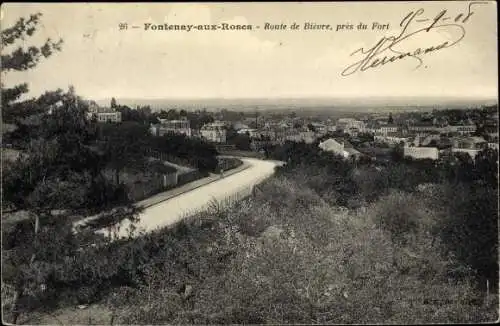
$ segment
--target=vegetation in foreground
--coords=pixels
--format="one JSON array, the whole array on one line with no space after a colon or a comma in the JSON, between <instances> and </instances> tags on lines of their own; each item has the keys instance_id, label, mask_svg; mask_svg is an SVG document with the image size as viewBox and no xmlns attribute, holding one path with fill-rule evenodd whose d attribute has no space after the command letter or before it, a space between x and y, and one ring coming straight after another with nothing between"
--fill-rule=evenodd
<instances>
[{"instance_id":1,"label":"vegetation in foreground","mask_svg":"<svg viewBox=\"0 0 500 326\"><path fill-rule=\"evenodd\" d=\"M319 157L310 164L316 169L307 168L300 162L291 163L256 191L255 196L230 207L217 206L171 229L107 245L73 250L73 256L48 247L46 253L65 258L57 262L46 259L43 282L45 290L33 296L33 302L55 314L70 305L95 303L109 312L109 318L98 323L143 324L185 323L192 324L225 323L433 323L494 321L498 318L497 267L496 191L494 187L471 188L483 181L436 182L411 186L403 177L389 185L383 178L415 168L401 163L373 178L358 178L359 174L371 172L370 167L356 167L333 157L320 169L322 162ZM41 309L31 307L36 311L23 315L33 324ZM342 206L344 192L357 198L355 205L349 200ZM56 242L58 248L68 248L67 237Z\"/></svg>"}]
</instances>

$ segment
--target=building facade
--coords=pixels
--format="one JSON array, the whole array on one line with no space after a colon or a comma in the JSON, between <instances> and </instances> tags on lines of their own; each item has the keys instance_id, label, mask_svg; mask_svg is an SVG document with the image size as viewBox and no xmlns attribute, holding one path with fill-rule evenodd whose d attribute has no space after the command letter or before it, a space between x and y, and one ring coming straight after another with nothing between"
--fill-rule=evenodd
<instances>
[{"instance_id":1,"label":"building facade","mask_svg":"<svg viewBox=\"0 0 500 326\"><path fill-rule=\"evenodd\" d=\"M397 125L389 124L381 126L380 127L374 130L375 131L375 135L379 135L386 136L392 133L394 133L398 132L399 129Z\"/></svg>"},{"instance_id":2,"label":"building facade","mask_svg":"<svg viewBox=\"0 0 500 326\"><path fill-rule=\"evenodd\" d=\"M341 130L348 134L361 133L365 132L366 127L364 122L362 121L350 118L342 118L337 121L336 126L336 130Z\"/></svg>"},{"instance_id":3,"label":"building facade","mask_svg":"<svg viewBox=\"0 0 500 326\"><path fill-rule=\"evenodd\" d=\"M330 152L343 157L346 158L348 157L348 153L344 148L344 143L336 140L332 138L329 138L318 145L321 150L325 151Z\"/></svg>"},{"instance_id":4,"label":"building facade","mask_svg":"<svg viewBox=\"0 0 500 326\"><path fill-rule=\"evenodd\" d=\"M461 137L453 140L452 145L452 153L465 153L470 155L474 160L478 153L487 148L488 148L488 142L484 138L480 137Z\"/></svg>"},{"instance_id":5,"label":"building facade","mask_svg":"<svg viewBox=\"0 0 500 326\"><path fill-rule=\"evenodd\" d=\"M473 125L449 125L443 128L443 131L453 133L457 133L463 135L470 134L474 133L477 129L477 127L476 126L472 124Z\"/></svg>"},{"instance_id":6,"label":"building facade","mask_svg":"<svg viewBox=\"0 0 500 326\"><path fill-rule=\"evenodd\" d=\"M201 137L209 141L217 143L225 143L227 139L227 132L225 124L221 122L215 122L204 125L200 130Z\"/></svg>"},{"instance_id":7,"label":"building facade","mask_svg":"<svg viewBox=\"0 0 500 326\"><path fill-rule=\"evenodd\" d=\"M428 159L437 160L439 157L439 150L435 147L416 147L404 146L404 156L406 157L410 157L414 159Z\"/></svg>"},{"instance_id":8,"label":"building facade","mask_svg":"<svg viewBox=\"0 0 500 326\"><path fill-rule=\"evenodd\" d=\"M433 124L417 124L413 125L409 125L407 129L409 133L419 135L426 135L430 133L438 133L444 131L444 128L432 125Z\"/></svg>"},{"instance_id":9,"label":"building facade","mask_svg":"<svg viewBox=\"0 0 500 326\"><path fill-rule=\"evenodd\" d=\"M190 126L190 122L187 120L172 120L160 119L160 124L152 125L150 129L152 134L156 136L162 136L168 134L182 134L188 137L192 137L192 132Z\"/></svg>"},{"instance_id":10,"label":"building facade","mask_svg":"<svg viewBox=\"0 0 500 326\"><path fill-rule=\"evenodd\" d=\"M114 110L116 109L110 108L105 108L97 106L94 102L89 105L89 109L87 115L88 119L95 119L99 122L111 122L118 123L122 121L122 117L121 112Z\"/></svg>"}]
</instances>

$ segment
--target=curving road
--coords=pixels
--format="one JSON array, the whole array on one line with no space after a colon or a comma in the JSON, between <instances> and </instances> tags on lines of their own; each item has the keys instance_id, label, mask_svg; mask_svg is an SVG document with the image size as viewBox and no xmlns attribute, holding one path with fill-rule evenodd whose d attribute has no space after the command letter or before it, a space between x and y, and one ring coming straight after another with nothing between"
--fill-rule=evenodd
<instances>
[{"instance_id":1,"label":"curving road","mask_svg":"<svg viewBox=\"0 0 500 326\"><path fill-rule=\"evenodd\" d=\"M282 165L282 162L276 161L264 161L259 159L249 158L240 158L241 160L250 165L247 169L195 189L147 208L140 215L140 220L135 225L139 231L151 232L156 229L166 227L174 224L184 218L206 209L214 200L221 201L229 199L238 199L250 194L253 186L261 182L273 174L276 166ZM127 236L130 223L128 220L124 220L119 226L117 234L120 237ZM102 229L97 232L109 236L110 234L108 229Z\"/></svg>"}]
</instances>

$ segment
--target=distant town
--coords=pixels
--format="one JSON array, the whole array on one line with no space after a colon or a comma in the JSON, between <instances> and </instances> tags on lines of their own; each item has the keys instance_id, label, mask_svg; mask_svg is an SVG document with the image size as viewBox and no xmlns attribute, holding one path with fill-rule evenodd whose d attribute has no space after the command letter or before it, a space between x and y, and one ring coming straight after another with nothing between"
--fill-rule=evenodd
<instances>
[{"instance_id":1,"label":"distant town","mask_svg":"<svg viewBox=\"0 0 500 326\"><path fill-rule=\"evenodd\" d=\"M123 121L139 121L141 117L149 122L151 135L162 136L168 134L178 134L201 139L214 144L220 149L253 151L265 155L271 147L281 145L287 141L311 144L318 140L320 148L350 159L386 159L391 148L400 147L405 158L439 160L448 157L454 153L465 153L473 159L482 149L489 148L498 150L498 114L497 107L493 105L464 109L435 109L431 111L406 111L391 113L354 113L348 118L344 112L341 118L336 118L336 113L332 109L332 118L311 111L306 115L298 109L288 113L247 109L241 112L225 109L207 111L207 110L162 109L155 112L148 106L132 108L120 105L113 99L111 105L103 107L92 101L89 111L89 117L100 122L119 123Z\"/></svg>"}]
</instances>

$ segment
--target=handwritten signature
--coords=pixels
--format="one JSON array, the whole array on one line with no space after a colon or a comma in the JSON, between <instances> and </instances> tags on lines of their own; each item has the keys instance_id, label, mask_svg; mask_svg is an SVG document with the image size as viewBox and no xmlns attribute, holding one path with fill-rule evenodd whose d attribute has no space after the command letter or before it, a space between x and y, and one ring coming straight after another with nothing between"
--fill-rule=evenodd
<instances>
[{"instance_id":1,"label":"handwritten signature","mask_svg":"<svg viewBox=\"0 0 500 326\"><path fill-rule=\"evenodd\" d=\"M419 68L423 63L422 56L455 46L465 37L466 33L464 26L469 20L474 13L472 9L474 5L485 4L488 2L470 2L467 13L460 13L454 17L447 16L448 12L445 8L432 19L428 19L421 17L426 11L422 8L410 12L404 17L400 23L401 31L398 36L384 36L372 47L368 49L362 47L351 53L351 56L358 54L365 56L362 59L350 65L342 71L341 76L348 76L358 72L363 72L369 69L377 68L407 58L413 58L419 62L415 69ZM421 35L439 29L446 31L458 31L458 36L454 39L437 44L420 47L410 50L397 50L396 46L402 46L407 41L417 35ZM410 32L410 28L424 22L431 22L423 27Z\"/></svg>"}]
</instances>

